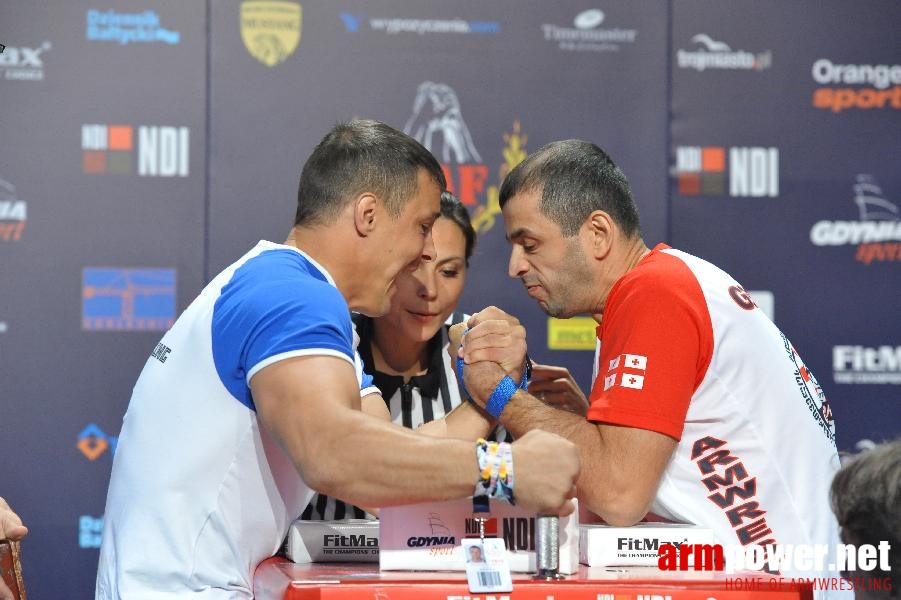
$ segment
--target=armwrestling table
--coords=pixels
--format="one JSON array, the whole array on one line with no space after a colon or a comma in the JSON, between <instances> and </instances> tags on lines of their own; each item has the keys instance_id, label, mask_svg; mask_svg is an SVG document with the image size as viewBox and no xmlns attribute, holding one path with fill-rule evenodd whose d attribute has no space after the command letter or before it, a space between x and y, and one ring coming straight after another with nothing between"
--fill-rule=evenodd
<instances>
[{"instance_id":1,"label":"armwrestling table","mask_svg":"<svg viewBox=\"0 0 901 600\"><path fill-rule=\"evenodd\" d=\"M275 556L259 564L254 577L254 592L256 600L347 600L363 598L369 600L675 600L812 600L812 591L792 589L787 585L771 591L764 577L762 589L750 589L729 582L744 576L740 573L729 575L719 572L662 572L654 567L608 568L580 566L579 572L562 580L549 582L533 580L526 573L513 573L513 593L471 594L463 572L379 571L377 563L326 563L296 564ZM761 575L753 573L744 575L751 578Z\"/></svg>"}]
</instances>

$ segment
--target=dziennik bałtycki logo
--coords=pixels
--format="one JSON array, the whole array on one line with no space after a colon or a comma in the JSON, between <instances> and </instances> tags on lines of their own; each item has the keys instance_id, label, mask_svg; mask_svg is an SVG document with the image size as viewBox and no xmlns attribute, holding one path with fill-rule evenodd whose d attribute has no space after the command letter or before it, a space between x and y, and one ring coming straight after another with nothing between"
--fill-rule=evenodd
<instances>
[{"instance_id":1,"label":"dziennik ba\u0142tycki logo","mask_svg":"<svg viewBox=\"0 0 901 600\"><path fill-rule=\"evenodd\" d=\"M133 13L118 12L114 10L105 10L89 9L86 13L86 40L94 42L113 42L122 45L127 45L131 43L164 43L170 45L180 44L180 32L163 27L158 13L152 10Z\"/></svg>"}]
</instances>

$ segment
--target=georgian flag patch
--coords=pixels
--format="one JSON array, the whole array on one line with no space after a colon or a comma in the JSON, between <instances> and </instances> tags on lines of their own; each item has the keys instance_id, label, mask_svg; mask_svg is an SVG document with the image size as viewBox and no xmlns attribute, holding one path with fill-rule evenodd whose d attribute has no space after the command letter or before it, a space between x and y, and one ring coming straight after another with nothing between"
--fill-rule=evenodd
<instances>
[{"instance_id":1,"label":"georgian flag patch","mask_svg":"<svg viewBox=\"0 0 901 600\"><path fill-rule=\"evenodd\" d=\"M606 376L604 382L604 390L606 391L616 385L634 389L643 389L644 377L647 366L647 357L642 355L626 354L622 354L610 360Z\"/></svg>"}]
</instances>

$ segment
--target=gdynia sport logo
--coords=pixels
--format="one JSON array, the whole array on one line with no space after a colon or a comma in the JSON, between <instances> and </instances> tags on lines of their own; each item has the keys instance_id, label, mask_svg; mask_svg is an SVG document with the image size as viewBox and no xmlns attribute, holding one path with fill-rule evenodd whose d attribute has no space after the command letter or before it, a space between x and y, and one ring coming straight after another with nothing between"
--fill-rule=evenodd
<instances>
[{"instance_id":1,"label":"gdynia sport logo","mask_svg":"<svg viewBox=\"0 0 901 600\"><path fill-rule=\"evenodd\" d=\"M889 556L891 545L883 540L877 545L828 544L805 545L779 544L758 545L682 544L661 544L658 549L658 568L665 571L723 571L730 574L738 573L739 577L727 578L727 584L735 589L779 589L785 586L801 586L814 589L853 590L893 589ZM843 577L825 576L836 572L843 572ZM847 573L854 573L853 577L847 579Z\"/></svg>"}]
</instances>

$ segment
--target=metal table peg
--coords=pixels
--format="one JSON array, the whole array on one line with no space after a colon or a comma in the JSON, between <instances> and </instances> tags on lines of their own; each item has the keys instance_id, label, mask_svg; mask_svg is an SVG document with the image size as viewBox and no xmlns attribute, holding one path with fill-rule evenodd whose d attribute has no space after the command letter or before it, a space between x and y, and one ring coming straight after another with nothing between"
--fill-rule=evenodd
<instances>
[{"instance_id":1,"label":"metal table peg","mask_svg":"<svg viewBox=\"0 0 901 600\"><path fill-rule=\"evenodd\" d=\"M537 574L532 578L549 581L563 579L563 575L558 573L559 559L559 517L552 515L538 515L536 519L536 558Z\"/></svg>"}]
</instances>

